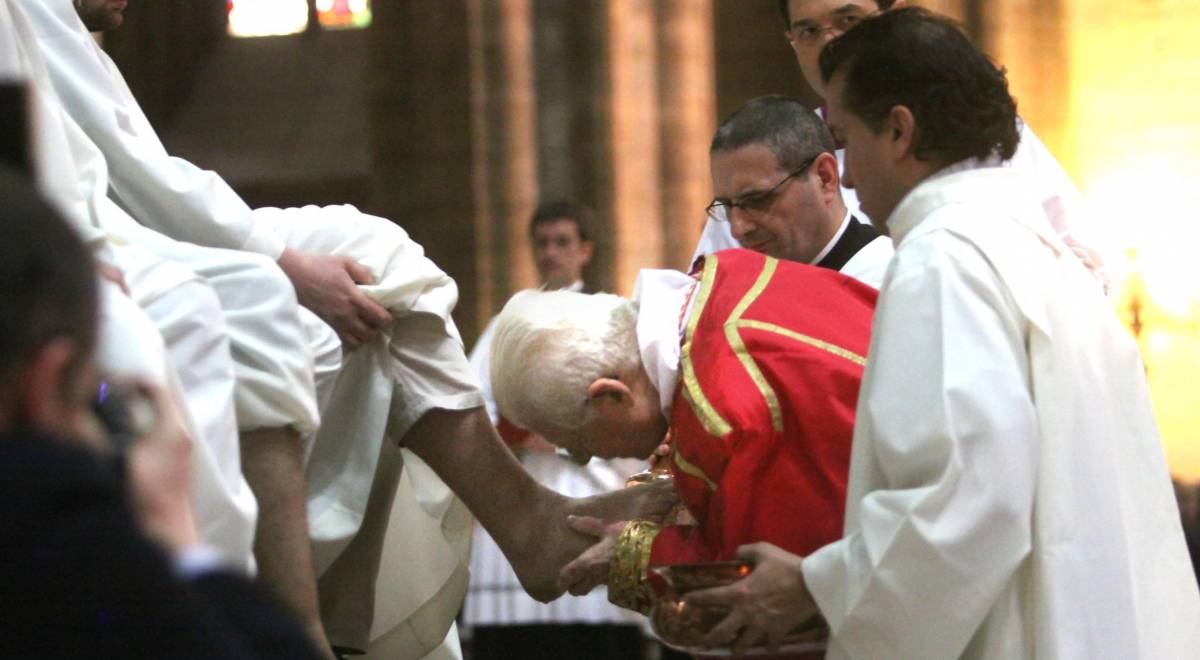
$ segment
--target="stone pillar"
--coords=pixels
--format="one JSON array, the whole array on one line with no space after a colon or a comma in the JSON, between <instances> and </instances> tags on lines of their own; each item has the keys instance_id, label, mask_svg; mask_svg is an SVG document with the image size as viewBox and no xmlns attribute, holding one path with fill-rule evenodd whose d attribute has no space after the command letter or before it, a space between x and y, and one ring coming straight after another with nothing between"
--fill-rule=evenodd
<instances>
[{"instance_id":1,"label":"stone pillar","mask_svg":"<svg viewBox=\"0 0 1200 660\"><path fill-rule=\"evenodd\" d=\"M969 31L969 26L966 25L967 19L967 3L972 0L918 0L911 3L949 17L963 24Z\"/></svg>"},{"instance_id":2,"label":"stone pillar","mask_svg":"<svg viewBox=\"0 0 1200 660\"><path fill-rule=\"evenodd\" d=\"M718 122L750 99L767 94L783 94L796 97L812 105L819 104L820 100L806 83L785 37L786 27L775 2L737 0L714 0L716 96Z\"/></svg>"},{"instance_id":3,"label":"stone pillar","mask_svg":"<svg viewBox=\"0 0 1200 660\"><path fill-rule=\"evenodd\" d=\"M527 237L528 220L538 202L536 90L534 80L534 35L530 0L468 0L468 26L470 42L473 185L479 202L475 219L475 247L478 270L478 297L476 302L481 318L500 307L514 291L538 284Z\"/></svg>"},{"instance_id":4,"label":"stone pillar","mask_svg":"<svg viewBox=\"0 0 1200 660\"><path fill-rule=\"evenodd\" d=\"M445 0L438 2L381 2L373 4L374 22L370 29L369 90L373 164L370 211L399 222L439 265L459 284L460 300L455 316L469 344L483 322L478 308L480 271L475 258L475 216L484 203L473 176L472 90L467 0Z\"/></svg>"},{"instance_id":5,"label":"stone pillar","mask_svg":"<svg viewBox=\"0 0 1200 660\"><path fill-rule=\"evenodd\" d=\"M998 64L1007 68L1011 93L1018 99L1018 111L1052 152L1062 154L1065 148L1072 104L1070 88L1070 41L1061 0L1006 0L984 4L985 40L982 44Z\"/></svg>"},{"instance_id":6,"label":"stone pillar","mask_svg":"<svg viewBox=\"0 0 1200 660\"><path fill-rule=\"evenodd\" d=\"M686 270L703 226L705 208L711 197L708 145L715 130L716 104L714 65L713 12L711 0L665 0L659 4L659 50L661 63L659 93L661 112L661 139L663 243L662 264L671 268Z\"/></svg>"},{"instance_id":7,"label":"stone pillar","mask_svg":"<svg viewBox=\"0 0 1200 660\"><path fill-rule=\"evenodd\" d=\"M611 197L608 204L613 225L614 292L630 294L639 268L661 266L663 237L661 213L660 146L656 3L651 0L609 0L607 6L609 91L606 103L611 124L609 137L612 159Z\"/></svg>"}]
</instances>

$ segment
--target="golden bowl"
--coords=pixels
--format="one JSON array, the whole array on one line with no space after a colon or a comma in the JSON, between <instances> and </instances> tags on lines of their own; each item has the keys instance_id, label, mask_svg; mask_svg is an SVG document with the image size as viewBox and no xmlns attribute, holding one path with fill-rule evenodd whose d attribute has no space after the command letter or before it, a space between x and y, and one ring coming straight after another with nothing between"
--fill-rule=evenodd
<instances>
[{"instance_id":1,"label":"golden bowl","mask_svg":"<svg viewBox=\"0 0 1200 660\"><path fill-rule=\"evenodd\" d=\"M697 564L689 564L652 568L648 577L654 596L650 617L653 630L664 643L678 650L705 655L728 655L729 648L703 648L700 641L728 615L729 609L721 607L701 607L688 605L682 598L690 592L732 584L750 574L752 567L745 562L731 561ZM829 634L823 620L818 615L790 633L782 642L780 652L796 652L821 651ZM754 648L747 651L747 655L760 655L766 653L766 648Z\"/></svg>"}]
</instances>

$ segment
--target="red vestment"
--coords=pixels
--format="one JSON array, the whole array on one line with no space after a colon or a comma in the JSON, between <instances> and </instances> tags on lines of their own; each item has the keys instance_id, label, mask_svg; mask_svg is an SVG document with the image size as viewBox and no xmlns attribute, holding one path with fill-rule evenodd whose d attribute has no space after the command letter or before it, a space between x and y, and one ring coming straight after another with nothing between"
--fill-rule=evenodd
<instances>
[{"instance_id":1,"label":"red vestment","mask_svg":"<svg viewBox=\"0 0 1200 660\"><path fill-rule=\"evenodd\" d=\"M803 556L841 537L855 407L869 343L876 290L834 271L773 259L745 250L729 250L712 255L696 266L701 279L683 339L679 379L670 420L673 439L672 471L681 498L699 525L693 526L644 527L642 538L624 537L616 552L640 565L628 565L623 576L644 578L647 566L734 559L740 545L764 541ZM644 585L625 584L610 585L610 594L647 595ZM648 603L640 597L620 604L642 610Z\"/></svg>"}]
</instances>

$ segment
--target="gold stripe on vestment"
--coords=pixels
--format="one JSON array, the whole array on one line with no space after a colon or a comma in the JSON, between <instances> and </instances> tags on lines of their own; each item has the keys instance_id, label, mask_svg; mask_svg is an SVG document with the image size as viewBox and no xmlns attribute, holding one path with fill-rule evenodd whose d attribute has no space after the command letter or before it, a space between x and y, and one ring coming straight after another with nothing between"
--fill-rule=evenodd
<instances>
[{"instance_id":1,"label":"gold stripe on vestment","mask_svg":"<svg viewBox=\"0 0 1200 660\"><path fill-rule=\"evenodd\" d=\"M717 484L710 478L706 474L702 469L686 460L677 449L672 452L673 459L677 467L686 474L701 480L713 491L717 490Z\"/></svg>"},{"instance_id":2,"label":"gold stripe on vestment","mask_svg":"<svg viewBox=\"0 0 1200 660\"><path fill-rule=\"evenodd\" d=\"M867 361L865 357L836 345L816 338L793 331L775 324L752 320L742 320L737 323L738 327L757 329L781 335L825 351L850 361L864 367Z\"/></svg>"},{"instance_id":3,"label":"gold stripe on vestment","mask_svg":"<svg viewBox=\"0 0 1200 660\"><path fill-rule=\"evenodd\" d=\"M705 395L697 379L691 357L693 338L696 327L708 301L717 270L718 260L716 256L708 255L705 260L698 297L686 328L685 339L681 352L681 368L684 384L684 397L690 405L706 432L718 438L723 437L732 431L731 425L723 419Z\"/></svg>"},{"instance_id":4,"label":"gold stripe on vestment","mask_svg":"<svg viewBox=\"0 0 1200 660\"><path fill-rule=\"evenodd\" d=\"M732 349L763 397L770 412L773 427L776 432L783 432L783 421L781 408L777 395L750 354L739 332L739 324L741 317L762 293L769 284L778 265L778 260L768 257L757 280L740 302L724 325L725 335Z\"/></svg>"}]
</instances>

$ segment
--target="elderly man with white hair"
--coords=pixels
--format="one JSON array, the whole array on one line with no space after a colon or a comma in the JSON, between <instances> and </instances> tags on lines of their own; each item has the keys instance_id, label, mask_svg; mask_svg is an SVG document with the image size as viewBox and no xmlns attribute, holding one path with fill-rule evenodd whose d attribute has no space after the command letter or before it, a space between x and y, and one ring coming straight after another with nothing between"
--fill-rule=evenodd
<instances>
[{"instance_id":1,"label":"elderly man with white hair","mask_svg":"<svg viewBox=\"0 0 1200 660\"><path fill-rule=\"evenodd\" d=\"M572 526L601 540L561 572L559 585L578 595L606 582L612 602L644 612L649 604L645 578L649 566L732 559L740 544L765 540L790 548L813 548L840 535L854 413L876 293L872 288L834 271L778 260L741 249L707 256L691 276L672 271L643 271L634 302L612 295L529 291L514 298L500 315L492 349L492 386L500 413L580 457L647 456L657 447L669 429L673 438L670 465L679 495L699 525L670 527L639 519L608 525L587 517L572 517Z\"/></svg>"}]
</instances>

